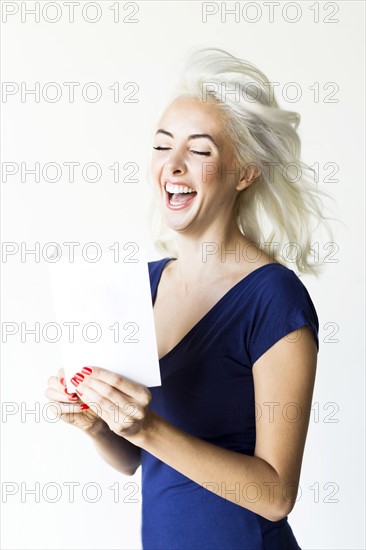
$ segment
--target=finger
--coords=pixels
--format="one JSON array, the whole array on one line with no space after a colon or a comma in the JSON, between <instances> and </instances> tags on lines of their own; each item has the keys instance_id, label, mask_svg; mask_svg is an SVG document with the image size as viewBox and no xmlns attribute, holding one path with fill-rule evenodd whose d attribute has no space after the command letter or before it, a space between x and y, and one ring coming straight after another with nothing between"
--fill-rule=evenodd
<instances>
[{"instance_id":1,"label":"finger","mask_svg":"<svg viewBox=\"0 0 366 550\"><path fill-rule=\"evenodd\" d=\"M50 388L47 388L44 394L46 397L52 401L55 401L69 403L77 403L79 400L79 396L78 398L77 394L69 395L66 392L66 387L63 391L58 388L54 388L48 387Z\"/></svg>"},{"instance_id":2,"label":"finger","mask_svg":"<svg viewBox=\"0 0 366 550\"><path fill-rule=\"evenodd\" d=\"M48 385L53 388L58 389L66 387L66 385L64 377L60 376L59 378L59 374L58 372L57 376L51 376L48 380Z\"/></svg>"},{"instance_id":3,"label":"finger","mask_svg":"<svg viewBox=\"0 0 366 550\"><path fill-rule=\"evenodd\" d=\"M58 371L57 376L58 379L61 384L65 386L66 385L65 378L64 368L60 368Z\"/></svg>"},{"instance_id":4,"label":"finger","mask_svg":"<svg viewBox=\"0 0 366 550\"><path fill-rule=\"evenodd\" d=\"M95 389L88 384L84 384L82 391L82 398L83 402L89 405L95 413L102 417L103 420L110 426L117 422L119 418L119 414L116 419L116 402L117 402L119 409L120 404L122 407L124 403L120 403L121 399L121 394L117 390L113 389L116 393L117 397L119 396L119 401L112 402L109 398L102 395ZM95 407L97 409L94 411Z\"/></svg>"},{"instance_id":5,"label":"finger","mask_svg":"<svg viewBox=\"0 0 366 550\"><path fill-rule=\"evenodd\" d=\"M102 383L97 380L92 381L88 381L88 383L79 383L79 384L76 390L82 397L84 401L93 401L101 404L103 403L107 412L109 406L113 405L113 402L108 395L101 394L99 390ZM114 399L120 395L122 395L115 388L111 388L110 396L112 396L112 391L114 394Z\"/></svg>"},{"instance_id":6,"label":"finger","mask_svg":"<svg viewBox=\"0 0 366 550\"><path fill-rule=\"evenodd\" d=\"M57 377L53 376L48 379L48 388L54 389L62 395L64 401L68 401L67 397L77 397L77 396L76 392L68 392L67 387L62 385L59 381ZM65 396L66 393L66 398Z\"/></svg>"},{"instance_id":7,"label":"finger","mask_svg":"<svg viewBox=\"0 0 366 550\"><path fill-rule=\"evenodd\" d=\"M49 387L56 389L60 389L60 383L58 377L59 376L52 376L50 377L49 377L47 382Z\"/></svg>"},{"instance_id":8,"label":"finger","mask_svg":"<svg viewBox=\"0 0 366 550\"><path fill-rule=\"evenodd\" d=\"M124 402L131 401L133 398L115 387L99 379L86 377L82 382L77 381L78 383L74 391L82 394L87 388L91 388L100 394L100 396L104 397L113 403L117 401L122 401Z\"/></svg>"},{"instance_id":9,"label":"finger","mask_svg":"<svg viewBox=\"0 0 366 550\"><path fill-rule=\"evenodd\" d=\"M83 382L90 379L98 379L114 387L125 394L130 396L141 402L143 404L147 405L150 401L151 394L147 387L128 378L120 375L109 370L94 366L89 366L92 371L90 374L84 373L85 374Z\"/></svg>"},{"instance_id":10,"label":"finger","mask_svg":"<svg viewBox=\"0 0 366 550\"><path fill-rule=\"evenodd\" d=\"M89 413L89 408L86 404L82 403L69 403L53 402L58 415L67 414L78 414L82 413L87 414Z\"/></svg>"},{"instance_id":11,"label":"finger","mask_svg":"<svg viewBox=\"0 0 366 550\"><path fill-rule=\"evenodd\" d=\"M144 415L141 404L130 396L99 380L88 379L88 383L83 383L82 392L83 390L83 400L89 403L91 397L106 414L105 421L110 425L110 420L115 424L122 422L126 423L134 421L130 418L134 416L134 420L141 420Z\"/></svg>"}]
</instances>

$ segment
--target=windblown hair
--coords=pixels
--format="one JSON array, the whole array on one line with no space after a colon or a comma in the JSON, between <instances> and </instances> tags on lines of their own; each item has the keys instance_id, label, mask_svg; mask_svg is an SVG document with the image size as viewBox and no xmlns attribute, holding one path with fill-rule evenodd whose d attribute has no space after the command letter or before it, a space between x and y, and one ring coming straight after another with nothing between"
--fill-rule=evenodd
<instances>
[{"instance_id":1,"label":"windblown hair","mask_svg":"<svg viewBox=\"0 0 366 550\"><path fill-rule=\"evenodd\" d=\"M329 242L333 242L333 234L326 220L330 218L323 215L321 196L332 199L329 195L315 186L315 171L300 160L301 142L297 131L300 121L300 114L280 108L276 100L272 84L260 70L246 60L237 58L221 48L199 48L192 51L185 64L181 81L173 92L171 99L183 96L195 97L201 101L215 103L224 117L226 131L232 142L236 162L242 167L255 166L259 168L260 174L251 185L238 193L234 207L233 215L241 233L259 248L271 255L273 259L286 266L296 265L299 274L308 272L318 276L323 263L320 256L315 263L311 262L313 231L311 222L323 223L331 237ZM174 232L164 223L156 200L150 212L155 249L170 257L178 257ZM268 227L265 231L265 222Z\"/></svg>"}]
</instances>

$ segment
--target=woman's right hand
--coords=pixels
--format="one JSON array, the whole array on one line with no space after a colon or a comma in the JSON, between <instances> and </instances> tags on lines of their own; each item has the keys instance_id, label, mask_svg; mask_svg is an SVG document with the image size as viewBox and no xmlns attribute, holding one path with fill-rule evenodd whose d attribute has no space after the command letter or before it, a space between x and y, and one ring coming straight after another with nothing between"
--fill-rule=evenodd
<instances>
[{"instance_id":1,"label":"woman's right hand","mask_svg":"<svg viewBox=\"0 0 366 550\"><path fill-rule=\"evenodd\" d=\"M82 430L89 433L93 433L105 428L107 426L103 419L99 416L90 408L82 402L76 393L69 393L66 388L64 369L62 368L58 371L57 376L51 376L48 380L48 386L45 392L45 396L52 402L57 403L58 410L60 414L61 420L69 424L73 425Z\"/></svg>"}]
</instances>

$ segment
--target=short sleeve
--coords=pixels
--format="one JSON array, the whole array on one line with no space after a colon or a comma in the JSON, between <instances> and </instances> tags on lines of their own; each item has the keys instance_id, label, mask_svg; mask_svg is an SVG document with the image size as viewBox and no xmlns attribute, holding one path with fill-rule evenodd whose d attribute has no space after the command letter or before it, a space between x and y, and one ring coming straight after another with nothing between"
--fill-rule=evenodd
<instances>
[{"instance_id":1,"label":"short sleeve","mask_svg":"<svg viewBox=\"0 0 366 550\"><path fill-rule=\"evenodd\" d=\"M318 316L310 296L305 286L296 274L290 269L283 266L283 269L270 273L258 290L253 318L251 320L246 343L252 367L256 360L278 341L290 333L306 325L312 330L317 347L319 352L319 341L318 337L319 325ZM296 336L290 340L297 341Z\"/></svg>"}]
</instances>

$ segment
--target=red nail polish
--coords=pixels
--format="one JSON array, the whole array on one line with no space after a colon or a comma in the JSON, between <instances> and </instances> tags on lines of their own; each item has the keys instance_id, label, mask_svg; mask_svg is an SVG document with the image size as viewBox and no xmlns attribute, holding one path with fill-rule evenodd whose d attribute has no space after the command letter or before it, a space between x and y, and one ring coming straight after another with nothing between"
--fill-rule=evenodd
<instances>
[{"instance_id":1,"label":"red nail polish","mask_svg":"<svg viewBox=\"0 0 366 550\"><path fill-rule=\"evenodd\" d=\"M75 379L81 381L83 381L85 377L84 376L84 375L80 373L76 373L74 376Z\"/></svg>"},{"instance_id":2,"label":"red nail polish","mask_svg":"<svg viewBox=\"0 0 366 550\"><path fill-rule=\"evenodd\" d=\"M90 407L86 404L81 404L80 407L82 410L85 410L89 408Z\"/></svg>"},{"instance_id":3,"label":"red nail polish","mask_svg":"<svg viewBox=\"0 0 366 550\"><path fill-rule=\"evenodd\" d=\"M89 375L92 373L92 369L89 367L83 367L81 370L82 373Z\"/></svg>"},{"instance_id":4,"label":"red nail polish","mask_svg":"<svg viewBox=\"0 0 366 550\"><path fill-rule=\"evenodd\" d=\"M77 395L82 396L83 394L77 390L75 390L77 394Z\"/></svg>"},{"instance_id":5,"label":"red nail polish","mask_svg":"<svg viewBox=\"0 0 366 550\"><path fill-rule=\"evenodd\" d=\"M72 396L76 396L76 394L74 393L69 393L66 387L65 387L64 391L67 395Z\"/></svg>"},{"instance_id":6,"label":"red nail polish","mask_svg":"<svg viewBox=\"0 0 366 550\"><path fill-rule=\"evenodd\" d=\"M72 377L74 378L71 378L71 383L75 386L77 387L79 383L79 382L76 378Z\"/></svg>"},{"instance_id":7,"label":"red nail polish","mask_svg":"<svg viewBox=\"0 0 366 550\"><path fill-rule=\"evenodd\" d=\"M77 401L78 399L78 397L76 396L68 396L68 399L73 402Z\"/></svg>"},{"instance_id":8,"label":"red nail polish","mask_svg":"<svg viewBox=\"0 0 366 550\"><path fill-rule=\"evenodd\" d=\"M65 385L65 381L64 377L61 377L60 379L60 383L63 385Z\"/></svg>"}]
</instances>

